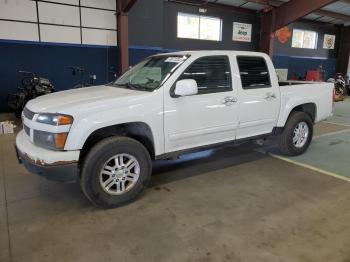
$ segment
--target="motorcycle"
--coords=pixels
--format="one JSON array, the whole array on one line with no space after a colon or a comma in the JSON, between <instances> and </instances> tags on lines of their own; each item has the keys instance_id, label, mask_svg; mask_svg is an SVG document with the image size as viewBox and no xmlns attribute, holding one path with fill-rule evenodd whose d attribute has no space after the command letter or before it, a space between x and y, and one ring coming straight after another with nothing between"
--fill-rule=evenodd
<instances>
[{"instance_id":1,"label":"motorcycle","mask_svg":"<svg viewBox=\"0 0 350 262\"><path fill-rule=\"evenodd\" d=\"M22 113L23 109L28 101L39 96L49 94L55 91L54 87L48 79L37 76L35 73L26 71L20 71L18 72L24 75L21 81L21 87L18 87L18 92L14 94L8 94L7 101L8 106L15 114L17 118L20 118Z\"/></svg>"},{"instance_id":2,"label":"motorcycle","mask_svg":"<svg viewBox=\"0 0 350 262\"><path fill-rule=\"evenodd\" d=\"M346 81L344 77L341 73L337 73L334 78L331 78L326 81L334 83L335 89L335 94L338 96L342 96L346 95L348 90L347 91L347 86Z\"/></svg>"},{"instance_id":3,"label":"motorcycle","mask_svg":"<svg viewBox=\"0 0 350 262\"><path fill-rule=\"evenodd\" d=\"M95 74L90 74L87 81L85 78L85 70L83 67L73 66L69 66L71 67L67 67L70 69L73 76L79 75L80 77L80 83L74 86L73 85L73 89L86 87L93 86L96 79L97 78Z\"/></svg>"},{"instance_id":4,"label":"motorcycle","mask_svg":"<svg viewBox=\"0 0 350 262\"><path fill-rule=\"evenodd\" d=\"M350 95L350 74L349 74L345 77L345 81L347 92L347 94Z\"/></svg>"}]
</instances>

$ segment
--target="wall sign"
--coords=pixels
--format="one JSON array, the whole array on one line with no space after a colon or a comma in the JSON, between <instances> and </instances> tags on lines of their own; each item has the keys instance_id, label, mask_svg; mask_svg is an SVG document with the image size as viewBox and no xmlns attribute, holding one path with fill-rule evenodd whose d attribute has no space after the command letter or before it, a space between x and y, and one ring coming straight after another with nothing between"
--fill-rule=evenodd
<instances>
[{"instance_id":1,"label":"wall sign","mask_svg":"<svg viewBox=\"0 0 350 262\"><path fill-rule=\"evenodd\" d=\"M334 49L335 45L335 35L324 34L324 38L323 47L325 49Z\"/></svg>"},{"instance_id":2,"label":"wall sign","mask_svg":"<svg viewBox=\"0 0 350 262\"><path fill-rule=\"evenodd\" d=\"M235 22L233 24L233 41L251 42L252 24L248 24Z\"/></svg>"},{"instance_id":3,"label":"wall sign","mask_svg":"<svg viewBox=\"0 0 350 262\"><path fill-rule=\"evenodd\" d=\"M289 30L288 26L286 26L280 29L275 32L275 35L278 39L280 43L285 44L290 39L292 34L291 33Z\"/></svg>"}]
</instances>

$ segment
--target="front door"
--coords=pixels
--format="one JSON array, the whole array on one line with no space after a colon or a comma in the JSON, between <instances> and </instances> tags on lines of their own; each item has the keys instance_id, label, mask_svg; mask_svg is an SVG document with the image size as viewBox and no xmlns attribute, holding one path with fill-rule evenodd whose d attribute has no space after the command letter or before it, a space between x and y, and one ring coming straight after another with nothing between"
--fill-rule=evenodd
<instances>
[{"instance_id":1,"label":"front door","mask_svg":"<svg viewBox=\"0 0 350 262\"><path fill-rule=\"evenodd\" d=\"M177 97L173 97L165 92L164 115L165 148L166 152L171 152L189 148L199 147L204 145L213 144L235 139L235 135L238 122L238 107L236 90L232 89L231 69L229 57L220 55L222 56L207 56L196 59L182 74L178 80L185 79L193 79L197 82L198 88L198 94L190 96Z\"/></svg>"}]
</instances>

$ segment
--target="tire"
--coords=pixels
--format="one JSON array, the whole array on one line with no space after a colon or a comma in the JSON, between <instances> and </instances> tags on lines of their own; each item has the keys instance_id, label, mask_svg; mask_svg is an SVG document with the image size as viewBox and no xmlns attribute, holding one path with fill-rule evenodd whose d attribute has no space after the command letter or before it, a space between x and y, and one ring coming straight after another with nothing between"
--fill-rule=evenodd
<instances>
[{"instance_id":1,"label":"tire","mask_svg":"<svg viewBox=\"0 0 350 262\"><path fill-rule=\"evenodd\" d=\"M303 112L293 112L288 119L283 131L279 136L278 139L279 148L282 153L289 156L295 156L303 154L308 148L312 140L313 132L313 124L312 120L309 115ZM302 141L304 142L297 145L293 142L294 132L299 125L304 126L304 122L307 126L308 130L308 134L306 138Z\"/></svg>"},{"instance_id":2,"label":"tire","mask_svg":"<svg viewBox=\"0 0 350 262\"><path fill-rule=\"evenodd\" d=\"M133 139L125 137L113 137L104 139L94 146L87 155L83 163L80 183L83 192L88 199L96 206L106 208L114 208L128 203L136 199L147 186L151 177L152 167L152 163L148 150L140 143ZM132 161L131 160L135 161L129 166L134 165L127 176L127 163L121 164L120 163ZM113 165L120 167L114 171L110 171ZM124 184L124 192L119 191L123 189ZM133 176L129 177L134 172ZM131 178L134 179L131 183ZM110 179L113 182L109 183Z\"/></svg>"}]
</instances>

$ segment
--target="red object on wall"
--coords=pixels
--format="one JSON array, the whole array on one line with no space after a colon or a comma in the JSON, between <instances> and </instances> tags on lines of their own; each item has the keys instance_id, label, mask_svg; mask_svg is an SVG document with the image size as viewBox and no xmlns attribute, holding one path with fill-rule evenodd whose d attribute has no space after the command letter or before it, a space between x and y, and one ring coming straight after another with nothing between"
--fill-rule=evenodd
<instances>
[{"instance_id":1,"label":"red object on wall","mask_svg":"<svg viewBox=\"0 0 350 262\"><path fill-rule=\"evenodd\" d=\"M315 70L308 70L307 73L306 77L306 81L322 81L322 77L319 71Z\"/></svg>"},{"instance_id":2,"label":"red object on wall","mask_svg":"<svg viewBox=\"0 0 350 262\"><path fill-rule=\"evenodd\" d=\"M292 34L291 33L289 30L288 26L286 26L280 29L275 32L275 36L278 37L279 42L283 44L285 44L290 39Z\"/></svg>"}]
</instances>

